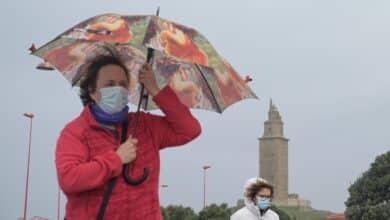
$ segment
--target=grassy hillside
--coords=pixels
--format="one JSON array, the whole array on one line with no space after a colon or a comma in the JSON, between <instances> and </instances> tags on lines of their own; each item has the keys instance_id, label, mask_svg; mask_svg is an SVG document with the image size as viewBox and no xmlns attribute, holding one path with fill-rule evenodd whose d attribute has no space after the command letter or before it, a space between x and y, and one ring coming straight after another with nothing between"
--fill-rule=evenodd
<instances>
[{"instance_id":1,"label":"grassy hillside","mask_svg":"<svg viewBox=\"0 0 390 220\"><path fill-rule=\"evenodd\" d=\"M287 213L295 220L324 220L327 215L331 214L332 213L328 211L314 210L315 209L309 210L303 210L296 207L278 207Z\"/></svg>"}]
</instances>

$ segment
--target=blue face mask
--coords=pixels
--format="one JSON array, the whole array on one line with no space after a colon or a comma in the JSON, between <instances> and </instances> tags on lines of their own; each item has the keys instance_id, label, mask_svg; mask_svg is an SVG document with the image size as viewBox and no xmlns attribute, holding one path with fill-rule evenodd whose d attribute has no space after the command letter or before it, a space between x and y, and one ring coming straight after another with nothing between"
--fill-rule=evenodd
<instances>
[{"instance_id":1,"label":"blue face mask","mask_svg":"<svg viewBox=\"0 0 390 220\"><path fill-rule=\"evenodd\" d=\"M111 87L100 88L101 99L99 103L96 104L105 112L109 114L114 114L119 112L123 110L126 106L128 102L128 90L127 90L120 86L115 86Z\"/></svg>"},{"instance_id":2,"label":"blue face mask","mask_svg":"<svg viewBox=\"0 0 390 220\"><path fill-rule=\"evenodd\" d=\"M271 200L270 198L260 197L259 198L257 202L257 206L260 210L264 210L270 207L271 205Z\"/></svg>"}]
</instances>

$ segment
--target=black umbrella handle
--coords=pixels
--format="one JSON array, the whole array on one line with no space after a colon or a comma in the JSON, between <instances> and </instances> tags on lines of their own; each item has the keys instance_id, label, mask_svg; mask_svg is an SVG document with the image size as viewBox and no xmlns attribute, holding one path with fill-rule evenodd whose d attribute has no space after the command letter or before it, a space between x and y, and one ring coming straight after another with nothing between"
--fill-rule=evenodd
<instances>
[{"instance_id":1,"label":"black umbrella handle","mask_svg":"<svg viewBox=\"0 0 390 220\"><path fill-rule=\"evenodd\" d=\"M131 185L138 185L144 182L147 178L149 174L149 169L144 167L143 174L139 179L132 179L128 174L129 168L129 164L125 164L123 168L123 176L126 182ZM141 89L139 102L137 107L137 111L135 117L135 119L132 126L131 134L135 137L137 125L138 125L138 122L140 110L142 103L142 101L145 97L145 88L143 84L141 84ZM147 62L150 63L154 55L154 51L152 48L148 48L147 58ZM145 110L147 106L147 98L148 96L146 94L146 97Z\"/></svg>"},{"instance_id":2,"label":"black umbrella handle","mask_svg":"<svg viewBox=\"0 0 390 220\"><path fill-rule=\"evenodd\" d=\"M144 171L142 176L138 179L132 179L128 174L129 168L129 164L125 164L123 168L123 174L122 172L125 181L129 184L132 185L138 185L144 182L147 178L149 174L149 170L148 168L144 168ZM132 125L131 135L132 134L134 138L136 134L136 128L137 128L140 110L140 106L141 107L144 94L144 85L141 85L141 90L140 99L138 105L137 110L134 121Z\"/></svg>"},{"instance_id":3,"label":"black umbrella handle","mask_svg":"<svg viewBox=\"0 0 390 220\"><path fill-rule=\"evenodd\" d=\"M145 181L149 175L149 170L148 168L144 168L143 171L143 175L138 179L133 179L128 176L129 164L125 164L123 168L123 176L125 180L128 184L136 186L137 185L139 185Z\"/></svg>"}]
</instances>

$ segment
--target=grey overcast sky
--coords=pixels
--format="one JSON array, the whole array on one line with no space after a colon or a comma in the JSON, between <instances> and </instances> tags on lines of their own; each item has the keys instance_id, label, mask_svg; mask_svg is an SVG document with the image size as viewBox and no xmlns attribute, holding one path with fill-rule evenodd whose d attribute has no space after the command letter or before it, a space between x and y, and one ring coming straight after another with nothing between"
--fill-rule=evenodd
<instances>
[{"instance_id":1,"label":"grey overcast sky","mask_svg":"<svg viewBox=\"0 0 390 220\"><path fill-rule=\"evenodd\" d=\"M27 49L33 41L39 46L81 21L95 15L110 12L124 14L153 14L159 5L161 8L160 16L197 29L211 41L217 50L243 75L251 75L254 80L250 85L261 100L247 100L234 105L221 115L204 111L192 111L202 123L203 132L200 138L184 147L170 149L162 151L161 182L170 186L160 190L161 205L178 204L190 206L199 211L203 204L202 166L206 164L213 166L207 172L207 204L227 202L232 206L242 195L242 186L246 179L258 175L258 139L263 133L263 123L267 117L269 101L271 97L279 110L285 123L285 135L289 140L289 191L311 200L314 208L339 212L345 210L344 203L348 196L347 188L373 161L376 156L390 150L389 135L390 116L390 0L275 0L271 1L257 0L223 1L156 0L140 1L132 0L90 1L69 0L65 1L41 0L28 1L14 0L2 0L0 9L2 82L0 89L0 159L1 163L0 200L0 219L15 219L23 214L24 189L25 185L29 120L21 115L27 111L34 112L31 161L29 204L28 216L40 215L52 219L56 219L57 184L54 163L55 143L60 131L66 123L78 115L82 107L77 94L57 71L43 72L34 68L41 60L28 54ZM62 215L65 199L62 195Z\"/></svg>"}]
</instances>

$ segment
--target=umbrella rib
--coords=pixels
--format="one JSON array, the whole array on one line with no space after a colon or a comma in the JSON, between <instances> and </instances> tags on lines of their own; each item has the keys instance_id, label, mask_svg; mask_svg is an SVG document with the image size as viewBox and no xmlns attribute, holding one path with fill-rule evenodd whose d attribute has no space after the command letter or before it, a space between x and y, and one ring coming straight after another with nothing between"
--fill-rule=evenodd
<instances>
[{"instance_id":1,"label":"umbrella rib","mask_svg":"<svg viewBox=\"0 0 390 220\"><path fill-rule=\"evenodd\" d=\"M209 89L215 103L216 103L217 110L219 113L223 113L222 112L220 105L218 103L213 91L212 90L206 78L198 64L195 63L196 68L197 68L206 84L208 88Z\"/></svg>"}]
</instances>

